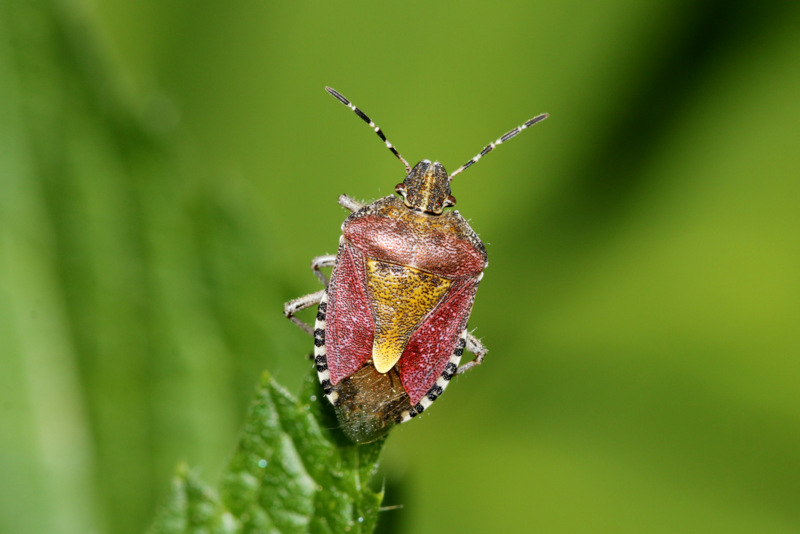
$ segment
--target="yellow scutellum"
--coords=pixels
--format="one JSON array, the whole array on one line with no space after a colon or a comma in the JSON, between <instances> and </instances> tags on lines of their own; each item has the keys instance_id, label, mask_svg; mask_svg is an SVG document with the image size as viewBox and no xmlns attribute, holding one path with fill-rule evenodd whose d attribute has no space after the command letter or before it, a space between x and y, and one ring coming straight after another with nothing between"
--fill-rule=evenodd
<instances>
[{"instance_id":1,"label":"yellow scutellum","mask_svg":"<svg viewBox=\"0 0 800 534\"><path fill-rule=\"evenodd\" d=\"M386 373L399 361L411 336L422 320L438 303L450 287L451 280L412 268L374 260L367 260L367 279L375 320L375 330L372 357L376 370L380 373Z\"/></svg>"}]
</instances>

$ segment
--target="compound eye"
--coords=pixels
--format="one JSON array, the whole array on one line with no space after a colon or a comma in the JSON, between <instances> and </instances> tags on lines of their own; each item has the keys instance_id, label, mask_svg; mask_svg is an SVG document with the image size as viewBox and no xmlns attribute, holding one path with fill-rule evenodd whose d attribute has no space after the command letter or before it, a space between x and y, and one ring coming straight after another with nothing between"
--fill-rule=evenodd
<instances>
[{"instance_id":1,"label":"compound eye","mask_svg":"<svg viewBox=\"0 0 800 534\"><path fill-rule=\"evenodd\" d=\"M398 183L395 187L395 192L406 198L407 194L406 189L404 183Z\"/></svg>"},{"instance_id":2,"label":"compound eye","mask_svg":"<svg viewBox=\"0 0 800 534\"><path fill-rule=\"evenodd\" d=\"M443 206L446 207L454 206L456 203L456 198L451 195L444 200Z\"/></svg>"}]
</instances>

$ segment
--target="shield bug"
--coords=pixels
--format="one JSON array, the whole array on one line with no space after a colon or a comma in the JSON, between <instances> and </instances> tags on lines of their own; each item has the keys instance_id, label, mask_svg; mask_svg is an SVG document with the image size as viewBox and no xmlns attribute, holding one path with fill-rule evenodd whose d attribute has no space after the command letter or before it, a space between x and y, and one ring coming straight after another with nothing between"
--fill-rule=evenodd
<instances>
[{"instance_id":1,"label":"shield bug","mask_svg":"<svg viewBox=\"0 0 800 534\"><path fill-rule=\"evenodd\" d=\"M449 175L440 163L424 160L411 167L381 131L364 113L338 92L328 87L326 91L351 109L374 130L406 168L406 178L394 188L398 196L387 196L364 206L343 194L338 202L352 213L344 220L337 256L319 256L312 261L312 270L327 289L287 302L284 315L314 337L316 370L327 399L332 403L342 430L354 443L366 443L383 436L394 424L408 421L430 406L444 391L452 377L480 364L488 350L466 328L479 282L488 263L484 245L458 211L443 211L456 203L450 189L451 180L497 146L548 116L540 114L486 146L481 152ZM318 304L318 315L313 329L294 315L299 311ZM474 359L459 367L464 349L474 353ZM320 269L333 266L330 281Z\"/></svg>"}]
</instances>

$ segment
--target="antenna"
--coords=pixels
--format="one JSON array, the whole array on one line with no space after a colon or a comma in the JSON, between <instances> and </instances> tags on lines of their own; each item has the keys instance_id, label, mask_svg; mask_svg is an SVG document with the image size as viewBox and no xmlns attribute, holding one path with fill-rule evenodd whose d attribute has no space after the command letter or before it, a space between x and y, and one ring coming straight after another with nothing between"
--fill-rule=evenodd
<instances>
[{"instance_id":1,"label":"antenna","mask_svg":"<svg viewBox=\"0 0 800 534\"><path fill-rule=\"evenodd\" d=\"M508 132L482 149L480 153L450 174L449 179L450 181L457 175L479 161L482 157L504 142L509 140L517 135L525 129L545 119L549 116L546 112L530 119L520 126Z\"/></svg>"},{"instance_id":2,"label":"antenna","mask_svg":"<svg viewBox=\"0 0 800 534\"><path fill-rule=\"evenodd\" d=\"M404 164L407 174L411 171L411 167L407 162L387 139L381 130L369 117L353 104L345 97L331 87L325 87L326 91L342 103L354 111L363 121L367 123L384 142L387 148L391 150L394 155Z\"/></svg>"}]
</instances>

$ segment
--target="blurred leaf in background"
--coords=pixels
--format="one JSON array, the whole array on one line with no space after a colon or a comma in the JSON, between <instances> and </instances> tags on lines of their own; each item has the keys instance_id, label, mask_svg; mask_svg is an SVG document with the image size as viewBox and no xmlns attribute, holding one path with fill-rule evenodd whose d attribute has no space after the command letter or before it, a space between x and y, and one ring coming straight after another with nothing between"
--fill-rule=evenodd
<instances>
[{"instance_id":1,"label":"blurred leaf in background","mask_svg":"<svg viewBox=\"0 0 800 534\"><path fill-rule=\"evenodd\" d=\"M195 158L174 132L175 114L164 97L156 100L157 109L141 109L122 87L118 70L99 49L95 29L78 4L37 1L0 3L1 42L2 170L2 250L0 257L0 353L3 361L2 446L2 532L142 531L176 463L181 459L207 466L221 466L244 414L242 408L257 375L245 371L249 357L255 371L263 366L262 354L279 352L266 331L264 299L270 300L268 239L247 223L247 194L231 176L222 184Z\"/></svg>"},{"instance_id":2,"label":"blurred leaf in background","mask_svg":"<svg viewBox=\"0 0 800 534\"><path fill-rule=\"evenodd\" d=\"M384 447L384 477L403 505L384 526L407 532L796 532L800 527L800 276L800 31L800 5L795 2L681 2L527 3L494 7L476 3L283 3L235 1L0 0L0 532L140 532L149 524L177 463L185 460L213 483L232 452L251 391L265 368L286 385L301 383L309 341L281 315L283 301L319 288L307 267L312 256L334 252L344 211L335 204L341 192L366 200L390 194L403 169L358 120L322 91L325 84L337 88L373 117L408 160L437 159L452 171L492 139L540 111L552 117L491 154L452 182L459 209L488 245L490 262L470 322L490 350L485 365L458 380L431 413L397 429Z\"/></svg>"}]
</instances>

